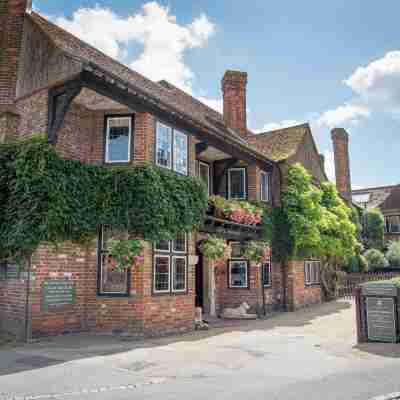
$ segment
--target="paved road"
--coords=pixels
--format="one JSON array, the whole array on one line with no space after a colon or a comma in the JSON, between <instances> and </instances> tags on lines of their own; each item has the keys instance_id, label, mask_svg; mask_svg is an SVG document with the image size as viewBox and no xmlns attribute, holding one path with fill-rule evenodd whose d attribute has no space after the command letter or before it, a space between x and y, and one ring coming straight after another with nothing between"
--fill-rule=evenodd
<instances>
[{"instance_id":1,"label":"paved road","mask_svg":"<svg viewBox=\"0 0 400 400\"><path fill-rule=\"evenodd\" d=\"M376 396L400 391L398 373L400 366L400 345L380 344L355 345L353 317L354 313L351 303L342 301L326 304L296 313L279 315L266 321L252 321L184 336L139 342L89 336L67 337L31 345L11 351L0 351L0 400L17 399L43 400L48 399L70 400L75 399L117 400L122 399L185 399L261 399L356 399L365 400Z\"/></svg>"}]
</instances>

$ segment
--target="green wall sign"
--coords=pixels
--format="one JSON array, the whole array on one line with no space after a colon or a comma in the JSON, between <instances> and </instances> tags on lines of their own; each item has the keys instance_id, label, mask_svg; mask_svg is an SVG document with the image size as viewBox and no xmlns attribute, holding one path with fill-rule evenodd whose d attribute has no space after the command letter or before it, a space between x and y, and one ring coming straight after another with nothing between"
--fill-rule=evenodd
<instances>
[{"instance_id":1,"label":"green wall sign","mask_svg":"<svg viewBox=\"0 0 400 400\"><path fill-rule=\"evenodd\" d=\"M76 296L76 291L75 286L73 282L69 280L48 280L43 283L42 290L42 306L46 309L56 307L61 307L75 304Z\"/></svg>"}]
</instances>

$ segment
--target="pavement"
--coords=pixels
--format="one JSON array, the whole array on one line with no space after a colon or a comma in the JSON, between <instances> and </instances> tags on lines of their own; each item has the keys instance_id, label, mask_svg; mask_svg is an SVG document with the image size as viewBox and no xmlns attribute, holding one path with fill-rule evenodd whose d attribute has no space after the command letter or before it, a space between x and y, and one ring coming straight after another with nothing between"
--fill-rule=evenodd
<instances>
[{"instance_id":1,"label":"pavement","mask_svg":"<svg viewBox=\"0 0 400 400\"><path fill-rule=\"evenodd\" d=\"M282 313L265 320L220 323L209 331L157 339L143 340L87 335L65 336L28 345L0 350L0 400L95 399L139 399L144 400L161 399L261 399L341 399L368 400L376 397L380 400L399 399L400 385L398 374L400 366L400 345L373 343L356 345L354 307L351 301L342 300L308 308L294 313Z\"/></svg>"}]
</instances>

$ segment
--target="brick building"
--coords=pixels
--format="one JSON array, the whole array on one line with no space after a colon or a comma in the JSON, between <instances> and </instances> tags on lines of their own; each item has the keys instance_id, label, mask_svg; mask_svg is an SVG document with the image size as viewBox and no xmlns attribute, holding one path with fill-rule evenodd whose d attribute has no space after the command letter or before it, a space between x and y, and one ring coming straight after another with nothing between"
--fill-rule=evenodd
<instances>
[{"instance_id":1,"label":"brick building","mask_svg":"<svg viewBox=\"0 0 400 400\"><path fill-rule=\"evenodd\" d=\"M62 157L96 165L124 165L128 167L144 161L150 161L161 167L183 174L197 176L207 184L209 192L231 199L258 200L270 207L278 206L288 164L300 162L311 172L317 184L326 179L322 157L318 152L308 124L256 135L247 129L246 106L247 73L227 70L222 80L224 110L223 116L166 81L153 82L107 56L30 10L30 0L4 0L0 9L0 141L46 132L49 141ZM2 265L0 272L0 328L24 336L54 335L74 331L85 331L155 335L193 329L196 305L202 307L205 313L218 314L226 307L234 307L245 301L256 308L265 302L267 309L294 309L321 301L318 260L292 261L284 270L280 265L267 262L261 266L253 265L243 258L240 243L259 236L256 226L242 226L207 215L201 229L170 242L144 243L144 267L140 271L110 272L105 257L107 240L112 233L100 226L96 243L84 248L68 242L56 250L44 242L31 258L29 271L18 273L12 265ZM215 267L199 252L199 242L217 230L231 244L232 254L226 264ZM48 303L53 293L72 295L65 303Z\"/></svg>"}]
</instances>

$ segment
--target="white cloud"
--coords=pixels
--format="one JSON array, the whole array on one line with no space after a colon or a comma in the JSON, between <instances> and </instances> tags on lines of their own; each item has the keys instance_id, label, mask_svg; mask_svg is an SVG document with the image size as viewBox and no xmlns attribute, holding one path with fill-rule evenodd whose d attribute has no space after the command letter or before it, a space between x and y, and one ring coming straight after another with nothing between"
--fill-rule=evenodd
<instances>
[{"instance_id":1,"label":"white cloud","mask_svg":"<svg viewBox=\"0 0 400 400\"><path fill-rule=\"evenodd\" d=\"M180 25L168 7L164 7L156 2L148 2L143 5L141 10L137 13L124 18L119 16L111 9L98 6L94 8L81 8L73 13L72 19L61 17L56 18L55 22L67 30L114 58L124 61L135 70L155 81L165 79L191 94L193 81L195 76L191 69L184 63L184 54L188 49L204 47L215 30L215 26L209 20L206 15L202 14L187 25ZM126 60L129 45L134 43L143 45L143 50L136 60Z\"/></svg>"},{"instance_id":2,"label":"white cloud","mask_svg":"<svg viewBox=\"0 0 400 400\"><path fill-rule=\"evenodd\" d=\"M361 98L363 102L380 109L397 114L400 113L400 51L390 51L382 58L378 59L363 67L358 67L353 73L344 83L348 86Z\"/></svg>"},{"instance_id":3,"label":"white cloud","mask_svg":"<svg viewBox=\"0 0 400 400\"><path fill-rule=\"evenodd\" d=\"M371 114L370 110L365 105L347 103L338 107L334 109L328 110L324 112L316 119L316 123L321 126L325 125L330 128L336 127L340 127L350 123L354 125L358 123L360 118L365 117L369 117Z\"/></svg>"},{"instance_id":4,"label":"white cloud","mask_svg":"<svg viewBox=\"0 0 400 400\"><path fill-rule=\"evenodd\" d=\"M300 124L302 123L296 120L292 120L288 119L289 120L284 120L277 122L268 123L266 124L261 128L253 129L254 133L261 133L269 131L281 129L286 128L291 126L295 126Z\"/></svg>"},{"instance_id":5,"label":"white cloud","mask_svg":"<svg viewBox=\"0 0 400 400\"><path fill-rule=\"evenodd\" d=\"M324 154L325 162L324 161L325 167L325 171L329 180L332 182L335 182L335 172L334 155L333 151L327 150L322 154Z\"/></svg>"},{"instance_id":6,"label":"white cloud","mask_svg":"<svg viewBox=\"0 0 400 400\"><path fill-rule=\"evenodd\" d=\"M203 97L198 97L197 99L201 102L205 104L209 107L222 114L223 112L223 100L221 99L215 99Z\"/></svg>"}]
</instances>

